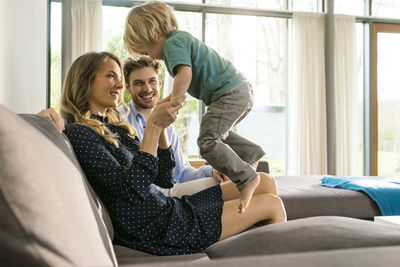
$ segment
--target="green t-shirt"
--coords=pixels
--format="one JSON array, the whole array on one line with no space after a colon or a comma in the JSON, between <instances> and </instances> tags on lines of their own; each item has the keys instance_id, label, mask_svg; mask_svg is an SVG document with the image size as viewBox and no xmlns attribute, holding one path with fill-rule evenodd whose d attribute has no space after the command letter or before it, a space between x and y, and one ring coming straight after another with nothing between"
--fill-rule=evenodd
<instances>
[{"instance_id":1,"label":"green t-shirt","mask_svg":"<svg viewBox=\"0 0 400 267\"><path fill-rule=\"evenodd\" d=\"M175 78L176 72L176 67L181 64L190 66L192 70L192 80L187 92L192 96L203 101L207 105L216 100L222 95L230 90L240 82L246 78L227 60L218 55L214 50L208 47L202 42L186 32L174 29L163 45L163 59L167 69L171 76Z\"/></svg>"}]
</instances>

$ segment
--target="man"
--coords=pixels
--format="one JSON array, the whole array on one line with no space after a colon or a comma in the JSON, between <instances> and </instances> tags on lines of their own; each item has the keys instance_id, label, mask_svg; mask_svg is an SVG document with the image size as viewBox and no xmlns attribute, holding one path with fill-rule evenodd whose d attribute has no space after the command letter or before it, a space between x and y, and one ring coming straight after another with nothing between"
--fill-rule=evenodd
<instances>
[{"instance_id":1,"label":"man","mask_svg":"<svg viewBox=\"0 0 400 267\"><path fill-rule=\"evenodd\" d=\"M139 140L142 141L146 121L158 101L160 97L159 92L162 84L161 77L161 66L160 62L156 60L151 60L149 57L143 56L136 60L129 58L124 65L124 73L126 85L126 89L132 94L132 100L127 104L131 112L127 115L127 122L136 128ZM189 195L211 186L229 179L227 176L214 169L209 165L205 165L197 169L193 168L184 157L180 146L177 134L172 125L166 129L176 162L176 166L174 169L174 177L177 184L171 189L166 190L165 193L168 196L175 196L179 197L185 194ZM119 109L125 116L127 112L123 106ZM203 179L205 177L215 177ZM190 183L184 183L191 181Z\"/></svg>"}]
</instances>

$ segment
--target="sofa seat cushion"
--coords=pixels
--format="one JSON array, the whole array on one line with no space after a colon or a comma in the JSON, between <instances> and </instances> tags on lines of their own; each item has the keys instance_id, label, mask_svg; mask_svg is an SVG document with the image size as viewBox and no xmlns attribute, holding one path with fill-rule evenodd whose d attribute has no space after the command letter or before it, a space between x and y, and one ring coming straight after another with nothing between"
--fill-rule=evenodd
<instances>
[{"instance_id":1,"label":"sofa seat cushion","mask_svg":"<svg viewBox=\"0 0 400 267\"><path fill-rule=\"evenodd\" d=\"M215 244L206 249L206 253L211 259L227 257L232 257L258 255L265 255L314 251L367 247L400 245L400 227L381 224L370 221L343 217L329 216L321 216L294 220L286 222L263 226L226 239Z\"/></svg>"},{"instance_id":2,"label":"sofa seat cushion","mask_svg":"<svg viewBox=\"0 0 400 267\"><path fill-rule=\"evenodd\" d=\"M304 176L279 176L275 177L277 182L280 196L285 206L288 220L304 218L315 216L340 216L363 219L370 219L381 214L377 205L367 194L351 190L336 188L329 188L320 185L320 180L324 177L321 175L308 175ZM382 179L382 177L367 177L374 179Z\"/></svg>"},{"instance_id":3,"label":"sofa seat cushion","mask_svg":"<svg viewBox=\"0 0 400 267\"><path fill-rule=\"evenodd\" d=\"M111 241L104 226L99 223L92 205L91 198L86 189L84 179L79 170L70 158L41 133L21 118L10 112L0 105L0 219L0 263L5 266L24 266L28 261L30 266L113 266L117 264Z\"/></svg>"},{"instance_id":4,"label":"sofa seat cushion","mask_svg":"<svg viewBox=\"0 0 400 267\"><path fill-rule=\"evenodd\" d=\"M312 266L325 267L337 267L342 266L346 267L350 266L355 267L375 267L379 266L392 267L398 267L400 262L399 256L400 250L400 246L386 246L382 247L374 247L336 250L294 253L258 256L250 256L218 259L212 260L206 263L202 262L192 262L189 267L199 267L203 266L212 267L257 267L261 266L276 267L308 267ZM172 262L158 263L156 267L185 267L189 265L185 262ZM133 266L138 267L150 267L155 265L148 262L148 264L132 265L124 264L118 266L123 267Z\"/></svg>"}]
</instances>

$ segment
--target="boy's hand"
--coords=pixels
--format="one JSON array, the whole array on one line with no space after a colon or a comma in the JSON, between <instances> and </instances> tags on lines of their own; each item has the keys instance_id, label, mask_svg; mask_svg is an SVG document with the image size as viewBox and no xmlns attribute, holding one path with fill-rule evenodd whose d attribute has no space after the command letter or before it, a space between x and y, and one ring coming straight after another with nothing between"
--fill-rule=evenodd
<instances>
[{"instance_id":1,"label":"boy's hand","mask_svg":"<svg viewBox=\"0 0 400 267\"><path fill-rule=\"evenodd\" d=\"M213 169L212 174L213 172L213 177L220 183L230 180L228 176L219 171L215 169Z\"/></svg>"}]
</instances>

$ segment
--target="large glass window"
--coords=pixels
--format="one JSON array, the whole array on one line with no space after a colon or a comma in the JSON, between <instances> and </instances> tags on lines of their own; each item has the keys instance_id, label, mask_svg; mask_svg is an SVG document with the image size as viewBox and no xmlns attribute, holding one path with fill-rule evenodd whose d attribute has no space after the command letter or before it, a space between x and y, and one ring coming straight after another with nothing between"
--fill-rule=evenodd
<instances>
[{"instance_id":1,"label":"large glass window","mask_svg":"<svg viewBox=\"0 0 400 267\"><path fill-rule=\"evenodd\" d=\"M249 8L258 8L270 10L289 10L298 11L317 12L318 8L319 0L206 0L206 4L212 4L222 6L242 7Z\"/></svg>"},{"instance_id":2,"label":"large glass window","mask_svg":"<svg viewBox=\"0 0 400 267\"><path fill-rule=\"evenodd\" d=\"M395 18L399 18L400 16L400 1L396 0L371 0L372 2L371 13L372 11L372 16L382 17Z\"/></svg>"},{"instance_id":3,"label":"large glass window","mask_svg":"<svg viewBox=\"0 0 400 267\"><path fill-rule=\"evenodd\" d=\"M356 24L357 44L357 64L356 68L357 78L357 121L355 126L356 128L355 134L356 134L355 138L357 141L358 155L357 160L358 158L358 164L359 168L358 169L359 173L355 173L355 175L359 174L363 174L364 162L363 160L364 142L363 136L364 132L364 117L363 113L364 103L363 98L364 100L364 44L364 36L363 38L364 30L364 25L360 23Z\"/></svg>"},{"instance_id":4,"label":"large glass window","mask_svg":"<svg viewBox=\"0 0 400 267\"><path fill-rule=\"evenodd\" d=\"M187 94L186 100L184 102L183 106L180 111L180 114L174 124L174 126L178 134L181 147L184 154L191 158L199 158L199 150L197 144L197 139L199 132L199 128L200 114L199 109L200 105L200 101ZM202 35L202 17L201 13L183 12L176 11L175 15L180 29L191 33L195 37L200 40ZM173 82L167 71L166 72L167 77L165 80L166 89L164 91L164 97L168 95L171 91Z\"/></svg>"},{"instance_id":5,"label":"large glass window","mask_svg":"<svg viewBox=\"0 0 400 267\"><path fill-rule=\"evenodd\" d=\"M117 55L123 62L130 56L124 48L123 39L123 35L125 19L130 9L130 8L119 7L103 6L103 49ZM191 157L198 157L199 153L196 140L199 132L199 101L189 96L188 96L180 112L180 115L174 124L174 126L178 134L181 146L184 154ZM201 13L183 12L176 11L175 14L179 24L179 28L189 32L197 38L201 39ZM162 78L164 82L160 93L162 98L168 96L171 91L173 80L168 74L164 66L163 67L163 71ZM124 99L126 103L130 101L131 97L129 93L125 91Z\"/></svg>"},{"instance_id":6,"label":"large glass window","mask_svg":"<svg viewBox=\"0 0 400 267\"><path fill-rule=\"evenodd\" d=\"M255 105L252 112L241 122L237 126L235 130L241 135L262 146L267 153L264 159L270 162L271 170L275 173L285 172L285 112L287 68L286 69L287 55L287 20L283 19L247 16L228 15L208 14L206 23L206 43L221 55L229 60L243 73L253 86L255 98Z\"/></svg>"},{"instance_id":7,"label":"large glass window","mask_svg":"<svg viewBox=\"0 0 400 267\"><path fill-rule=\"evenodd\" d=\"M400 59L400 53L398 47L400 47L400 27L398 27L399 33L378 33L377 40L377 85L378 127L378 175L400 175L400 116L396 115L400 113L400 81L397 66Z\"/></svg>"},{"instance_id":8,"label":"large glass window","mask_svg":"<svg viewBox=\"0 0 400 267\"><path fill-rule=\"evenodd\" d=\"M365 0L350 0L352 1L344 0L335 0L334 3L334 12L337 14L359 15L358 16L364 15L364 4Z\"/></svg>"},{"instance_id":9,"label":"large glass window","mask_svg":"<svg viewBox=\"0 0 400 267\"><path fill-rule=\"evenodd\" d=\"M51 2L51 38L50 42L51 48L51 63L50 76L51 74L50 83L50 106L59 111L60 107L61 91L61 17L61 3Z\"/></svg>"},{"instance_id":10,"label":"large glass window","mask_svg":"<svg viewBox=\"0 0 400 267\"><path fill-rule=\"evenodd\" d=\"M119 7L103 6L103 50L111 52L115 54L120 58L122 62L128 58L129 56L127 52L124 47L123 40L123 36L125 20L130 8Z\"/></svg>"},{"instance_id":11,"label":"large glass window","mask_svg":"<svg viewBox=\"0 0 400 267\"><path fill-rule=\"evenodd\" d=\"M206 0L206 4L213 4L223 6L245 7L252 8L274 9L279 10L286 9L286 0Z\"/></svg>"},{"instance_id":12,"label":"large glass window","mask_svg":"<svg viewBox=\"0 0 400 267\"><path fill-rule=\"evenodd\" d=\"M189 32L199 39L205 34L205 42L223 56L231 61L247 78L254 87L255 105L252 111L243 122L239 123L235 130L242 135L260 144L267 153L266 159L270 162L272 173L283 173L285 169L286 133L286 87L288 76L287 62L290 62L287 51L290 46L288 36L290 19L282 18L234 15L207 13L202 17L202 13L181 11L178 7L175 13L181 29ZM397 34L383 33L379 37L379 64L377 96L379 120L379 146L376 153L379 153L379 174L391 174L400 172L399 139L400 131L396 125L400 125L391 115L400 112L396 108L400 103L395 88L400 86L394 79L396 67L390 67L392 63L399 60L396 56ZM217 7L231 7L313 12L321 12L324 0L177 0L165 2L175 3L176 8L182 3L215 5ZM60 106L61 86L61 4L59 0L51 0L51 106L58 110ZM188 156L198 156L197 139L199 128L201 102L188 96L179 117L175 124L184 153ZM125 20L129 7L103 6L103 49L117 54L123 61L129 56L124 48L122 38ZM357 138L359 146L359 165L361 170L363 166L362 150L369 140L363 140L363 92L368 89L363 88L364 82L364 47L363 24L358 22L357 27L358 114L360 114L357 124L358 133ZM386 18L400 18L400 0L371 0L371 15ZM334 13L364 16L365 4L370 1L360 0L335 0ZM173 80L166 72L164 67L162 97L166 97L170 93ZM126 93L126 101L130 101L130 96ZM372 63L372 59L367 60Z\"/></svg>"}]
</instances>

